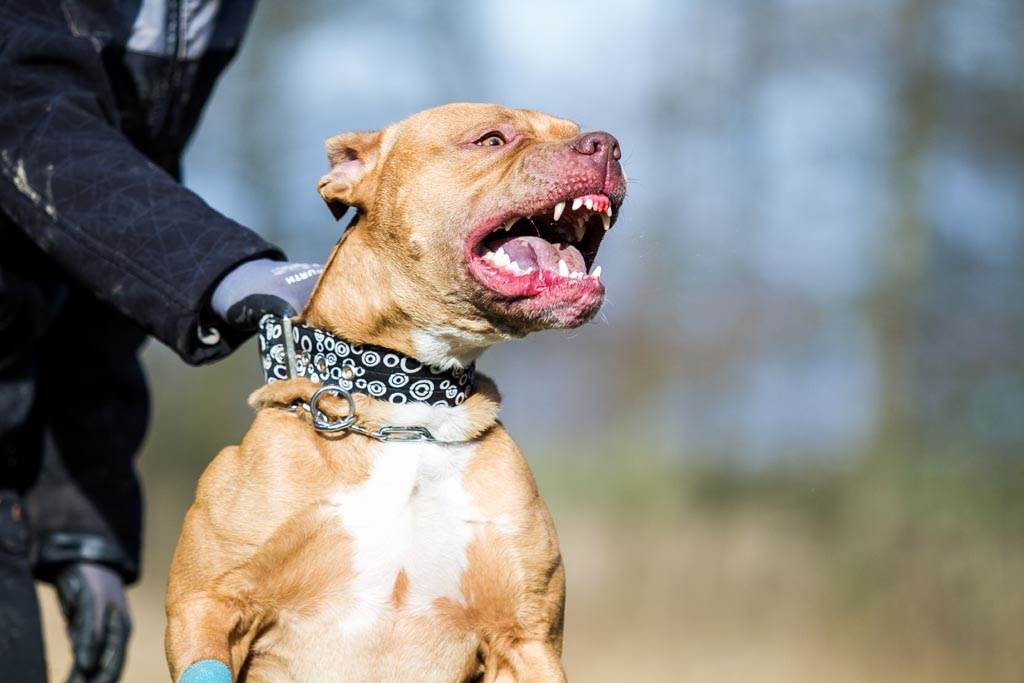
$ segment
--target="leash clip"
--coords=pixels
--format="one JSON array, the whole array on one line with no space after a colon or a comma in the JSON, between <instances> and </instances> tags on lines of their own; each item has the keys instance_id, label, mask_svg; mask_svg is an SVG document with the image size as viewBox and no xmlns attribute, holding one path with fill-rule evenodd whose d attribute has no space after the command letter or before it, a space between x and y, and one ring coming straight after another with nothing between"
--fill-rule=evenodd
<instances>
[{"instance_id":1,"label":"leash clip","mask_svg":"<svg viewBox=\"0 0 1024 683\"><path fill-rule=\"evenodd\" d=\"M427 428L420 426L385 426L374 432L357 424L356 408L354 400L350 392L337 385L324 385L315 391L310 398L308 405L314 428L319 431L327 432L350 431L384 442L435 442L434 437ZM319 400L325 392L345 399L348 405L348 413L333 423L318 407Z\"/></svg>"}]
</instances>

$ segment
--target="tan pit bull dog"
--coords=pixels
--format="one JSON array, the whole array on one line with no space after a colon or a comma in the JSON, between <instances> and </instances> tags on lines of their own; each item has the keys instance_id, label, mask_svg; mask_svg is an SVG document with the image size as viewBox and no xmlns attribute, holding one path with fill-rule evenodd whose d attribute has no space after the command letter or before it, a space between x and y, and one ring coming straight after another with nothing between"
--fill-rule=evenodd
<instances>
[{"instance_id":1,"label":"tan pit bull dog","mask_svg":"<svg viewBox=\"0 0 1024 683\"><path fill-rule=\"evenodd\" d=\"M182 681L564 681L560 660L565 580L555 529L525 459L497 418L500 399L492 381L472 374L473 361L489 346L536 330L577 327L593 317L605 296L599 269L587 274L626 194L616 138L604 132L581 133L576 124L544 114L483 104L453 104L424 111L379 131L337 135L326 142L331 169L319 182L319 192L337 216L355 206L358 218L335 249L300 320L268 325L303 371L268 384L249 398L258 413L240 445L224 448L204 472L185 522L171 570L167 599L166 651L173 678ZM332 386L325 396L310 376Z\"/></svg>"}]
</instances>

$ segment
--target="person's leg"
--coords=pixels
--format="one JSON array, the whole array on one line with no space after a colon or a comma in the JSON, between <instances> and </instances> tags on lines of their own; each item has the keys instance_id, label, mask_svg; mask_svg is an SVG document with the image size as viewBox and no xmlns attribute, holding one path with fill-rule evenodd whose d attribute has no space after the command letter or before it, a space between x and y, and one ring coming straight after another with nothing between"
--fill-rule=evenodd
<instances>
[{"instance_id":1,"label":"person's leg","mask_svg":"<svg viewBox=\"0 0 1024 683\"><path fill-rule=\"evenodd\" d=\"M30 535L20 491L37 475L41 442L41 429L33 418L32 409L35 397L34 378L31 365L26 359L0 355L0 673L0 678L34 683L47 680L41 626L30 553Z\"/></svg>"},{"instance_id":2,"label":"person's leg","mask_svg":"<svg viewBox=\"0 0 1024 683\"><path fill-rule=\"evenodd\" d=\"M0 679L30 683L46 682L45 650L34 576L35 549L25 492L38 480L43 443L43 427L38 404L38 376L34 349L62 309L67 295L66 288L55 278L45 261L19 249L16 242L24 240L0 210L0 256L0 300Z\"/></svg>"},{"instance_id":3,"label":"person's leg","mask_svg":"<svg viewBox=\"0 0 1024 683\"><path fill-rule=\"evenodd\" d=\"M38 406L42 415L44 438L40 473L25 496L32 527L36 578L55 583L68 623L74 657L72 680L116 681L120 678L131 630L131 617L122 587L138 577L141 523L141 494L133 463L145 432L148 409L147 391L137 352L145 336L136 326L80 290L72 289L59 317L36 346ZM101 572L106 579L102 582L79 581ZM105 622L88 618L89 613L108 614Z\"/></svg>"},{"instance_id":4,"label":"person's leg","mask_svg":"<svg viewBox=\"0 0 1024 683\"><path fill-rule=\"evenodd\" d=\"M19 496L12 490L0 490L0 668L6 680L34 683L46 681L46 670L40 618L29 554L28 533Z\"/></svg>"}]
</instances>

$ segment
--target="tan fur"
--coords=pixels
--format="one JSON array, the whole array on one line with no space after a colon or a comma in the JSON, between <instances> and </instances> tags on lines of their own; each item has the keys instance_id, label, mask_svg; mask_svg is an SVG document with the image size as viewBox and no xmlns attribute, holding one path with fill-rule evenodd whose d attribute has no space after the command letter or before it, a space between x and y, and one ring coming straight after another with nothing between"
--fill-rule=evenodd
<instances>
[{"instance_id":1,"label":"tan fur","mask_svg":"<svg viewBox=\"0 0 1024 683\"><path fill-rule=\"evenodd\" d=\"M458 586L460 598L437 598L428 612L406 610L414 585L404 568L397 573L384 616L354 642L339 635L353 600L353 540L338 521L336 496L366 483L384 446L357 434L321 435L311 427L308 414L287 407L308 399L316 387L303 379L278 382L259 389L249 398L257 416L239 446L221 450L202 476L174 557L167 596L166 654L175 680L192 662L209 657L227 663L238 680L410 680L560 681L565 578L555 530L524 457L497 420L500 398L492 381L480 376L477 391L460 407L436 419L473 447L460 483L477 515ZM525 196L543 180L533 169L579 134L576 124L537 113L484 105L451 105L423 112L378 132L338 135L327 143L332 170L320 180L319 192L337 215L349 204L363 211L359 223L334 251L303 318L353 342L377 344L416 356L418 332L435 330L451 365L466 364L492 343L518 334L482 303L461 261L466 219ZM498 161L465 151L465 141L494 128L511 129L524 139L520 150ZM404 408L357 395L359 423L369 428L403 423ZM327 397L320 407L333 417L345 414L345 402Z\"/></svg>"}]
</instances>

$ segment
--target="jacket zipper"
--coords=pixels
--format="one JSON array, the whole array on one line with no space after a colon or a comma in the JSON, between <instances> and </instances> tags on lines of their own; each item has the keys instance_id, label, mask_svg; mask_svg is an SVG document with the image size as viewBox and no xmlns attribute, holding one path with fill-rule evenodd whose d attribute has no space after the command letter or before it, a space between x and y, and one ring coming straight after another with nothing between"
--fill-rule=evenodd
<instances>
[{"instance_id":1,"label":"jacket zipper","mask_svg":"<svg viewBox=\"0 0 1024 683\"><path fill-rule=\"evenodd\" d=\"M167 0L165 28L165 37L169 44L170 64L167 77L166 103L163 128L165 132L172 123L171 116L174 105L181 89L181 63L184 59L187 48L185 37L185 30L184 3L180 0Z\"/></svg>"}]
</instances>

